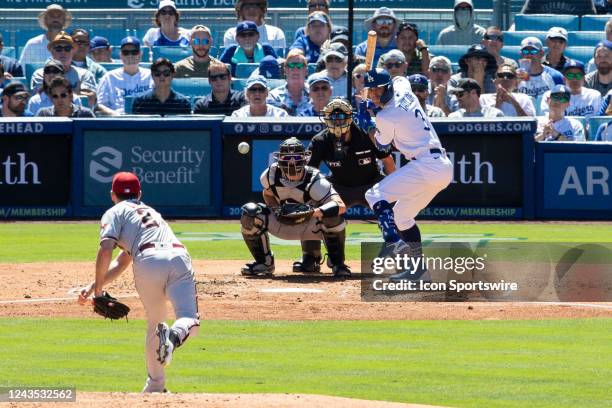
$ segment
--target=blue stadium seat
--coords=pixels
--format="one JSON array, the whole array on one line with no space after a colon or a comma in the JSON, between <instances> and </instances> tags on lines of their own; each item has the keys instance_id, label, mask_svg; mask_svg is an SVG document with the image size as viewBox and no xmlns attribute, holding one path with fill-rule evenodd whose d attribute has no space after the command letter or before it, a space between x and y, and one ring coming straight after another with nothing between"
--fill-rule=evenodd
<instances>
[{"instance_id":1,"label":"blue stadium seat","mask_svg":"<svg viewBox=\"0 0 612 408\"><path fill-rule=\"evenodd\" d=\"M34 29L19 29L14 32L14 46L19 47L23 47L28 40L43 33L42 28L36 28Z\"/></svg>"},{"instance_id":2,"label":"blue stadium seat","mask_svg":"<svg viewBox=\"0 0 612 408\"><path fill-rule=\"evenodd\" d=\"M172 81L172 89L177 92L185 96L189 97L206 95L211 92L211 87L209 83L207 78L177 78Z\"/></svg>"},{"instance_id":3,"label":"blue stadium seat","mask_svg":"<svg viewBox=\"0 0 612 408\"><path fill-rule=\"evenodd\" d=\"M517 14L515 17L515 30L518 31L531 30L546 31L554 26L563 27L569 31L576 31L580 29L580 20L578 16L570 15L535 14Z\"/></svg>"},{"instance_id":4,"label":"blue stadium seat","mask_svg":"<svg viewBox=\"0 0 612 408\"><path fill-rule=\"evenodd\" d=\"M8 47L4 46L2 50L1 55L13 58L16 58L16 48L14 47Z\"/></svg>"},{"instance_id":5,"label":"blue stadium seat","mask_svg":"<svg viewBox=\"0 0 612 408\"><path fill-rule=\"evenodd\" d=\"M608 116L594 116L588 119L589 134L589 138L588 136L587 140L593 140L597 133L597 131L600 125L609 121L612 120L612 117Z\"/></svg>"},{"instance_id":6,"label":"blue stadium seat","mask_svg":"<svg viewBox=\"0 0 612 408\"><path fill-rule=\"evenodd\" d=\"M30 86L30 82L34 72L38 69L44 67L44 63L34 63L30 64L25 64L25 77L27 81L27 86L29 87Z\"/></svg>"},{"instance_id":7,"label":"blue stadium seat","mask_svg":"<svg viewBox=\"0 0 612 408\"><path fill-rule=\"evenodd\" d=\"M279 58L284 58L286 54L286 52L285 48L274 48L274 50Z\"/></svg>"},{"instance_id":8,"label":"blue stadium seat","mask_svg":"<svg viewBox=\"0 0 612 408\"><path fill-rule=\"evenodd\" d=\"M185 47L165 46L161 47L157 46L152 47L153 55L153 62L159 58L165 58L169 59L173 63L177 62L192 55L191 47Z\"/></svg>"},{"instance_id":9,"label":"blue stadium seat","mask_svg":"<svg viewBox=\"0 0 612 408\"><path fill-rule=\"evenodd\" d=\"M504 46L520 46L522 40L527 37L532 36L539 38L543 44L545 43L546 31L503 31L504 39Z\"/></svg>"},{"instance_id":10,"label":"blue stadium seat","mask_svg":"<svg viewBox=\"0 0 612 408\"><path fill-rule=\"evenodd\" d=\"M580 30L585 31L604 31L606 22L609 20L610 16L608 15L584 15L581 19L581 23Z\"/></svg>"},{"instance_id":11,"label":"blue stadium seat","mask_svg":"<svg viewBox=\"0 0 612 408\"><path fill-rule=\"evenodd\" d=\"M236 67L235 77L238 78L248 78L251 74L254 71L259 67L259 63L239 63Z\"/></svg>"},{"instance_id":12,"label":"blue stadium seat","mask_svg":"<svg viewBox=\"0 0 612 408\"><path fill-rule=\"evenodd\" d=\"M594 46L588 47L584 46L576 47L571 46L566 48L564 55L569 58L578 60L586 64L593 56L595 47Z\"/></svg>"},{"instance_id":13,"label":"blue stadium seat","mask_svg":"<svg viewBox=\"0 0 612 408\"><path fill-rule=\"evenodd\" d=\"M451 63L458 63L460 57L466 53L468 46L462 45L429 45L429 52L437 56L444 56L450 59Z\"/></svg>"},{"instance_id":14,"label":"blue stadium seat","mask_svg":"<svg viewBox=\"0 0 612 408\"><path fill-rule=\"evenodd\" d=\"M516 60L520 59L521 58L520 49L520 45L510 46L508 46L504 45L504 46L501 50L500 54L504 57L510 58Z\"/></svg>"},{"instance_id":15,"label":"blue stadium seat","mask_svg":"<svg viewBox=\"0 0 612 408\"><path fill-rule=\"evenodd\" d=\"M98 28L89 30L90 38L92 38L95 36L101 36L107 38L112 46L119 46L122 39L129 35L134 35L135 30L122 30L103 28Z\"/></svg>"},{"instance_id":16,"label":"blue stadium seat","mask_svg":"<svg viewBox=\"0 0 612 408\"><path fill-rule=\"evenodd\" d=\"M605 31L572 31L568 33L568 45L573 47L574 46L595 46L598 42L606 39Z\"/></svg>"}]
</instances>

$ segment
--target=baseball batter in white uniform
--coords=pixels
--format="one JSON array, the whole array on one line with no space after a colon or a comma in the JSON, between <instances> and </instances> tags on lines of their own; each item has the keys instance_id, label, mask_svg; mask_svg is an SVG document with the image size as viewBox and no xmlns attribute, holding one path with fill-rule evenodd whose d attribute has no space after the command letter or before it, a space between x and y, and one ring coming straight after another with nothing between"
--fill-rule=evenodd
<instances>
[{"instance_id":1,"label":"baseball batter in white uniform","mask_svg":"<svg viewBox=\"0 0 612 408\"><path fill-rule=\"evenodd\" d=\"M199 328L199 319L195 281L190 257L186 249L178 240L168 225L158 212L141 201L141 186L136 174L125 172L119 172L113 177L111 199L116 204L104 214L101 221L100 246L96 261L96 272L95 281L81 290L79 302L83 304L89 295L100 296L104 286L115 280L133 261L133 270L135 285L147 316L146 351L146 364L148 376L142 392L166 392L164 367L170 363L174 350L183 344L188 337L197 335ZM177 318L170 328L165 322L167 317L166 304L167 299L172 303ZM121 250L119 254L111 263L113 249L118 246Z\"/></svg>"},{"instance_id":2,"label":"baseball batter in white uniform","mask_svg":"<svg viewBox=\"0 0 612 408\"><path fill-rule=\"evenodd\" d=\"M416 215L442 190L447 187L452 179L453 167L445 152L433 127L413 92L407 78L400 76L391 78L388 72L383 69L377 68L367 72L365 78L365 87L369 89L369 97L375 105L381 108L376 117L376 131L375 136L377 144L389 147L393 145L410 162L389 175L366 192L366 199L376 215L388 249L393 253L404 252L409 249L411 256L419 257L422 253L420 231L415 222ZM390 276L390 280L420 279L427 280L426 271L408 271ZM359 112L362 117L366 112Z\"/></svg>"}]
</instances>

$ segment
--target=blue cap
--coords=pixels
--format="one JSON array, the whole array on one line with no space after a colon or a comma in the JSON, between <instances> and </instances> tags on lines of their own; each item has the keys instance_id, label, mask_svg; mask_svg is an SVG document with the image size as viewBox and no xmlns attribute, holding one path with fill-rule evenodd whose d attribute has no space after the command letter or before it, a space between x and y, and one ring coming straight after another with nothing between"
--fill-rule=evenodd
<instances>
[{"instance_id":1,"label":"blue cap","mask_svg":"<svg viewBox=\"0 0 612 408\"><path fill-rule=\"evenodd\" d=\"M568 59L564 65L563 70L564 72L568 70L573 68L580 69L583 73L585 72L585 68L584 64L580 61L571 59Z\"/></svg>"},{"instance_id":2,"label":"blue cap","mask_svg":"<svg viewBox=\"0 0 612 408\"><path fill-rule=\"evenodd\" d=\"M568 96L568 97L571 96L571 92L570 88L565 85L561 84L558 84L553 87L550 92L551 96L553 94L564 94Z\"/></svg>"},{"instance_id":3,"label":"blue cap","mask_svg":"<svg viewBox=\"0 0 612 408\"><path fill-rule=\"evenodd\" d=\"M364 88L373 88L386 85L390 83L391 77L389 73L385 70L380 68L376 68L366 72L364 84Z\"/></svg>"},{"instance_id":4,"label":"blue cap","mask_svg":"<svg viewBox=\"0 0 612 408\"><path fill-rule=\"evenodd\" d=\"M307 78L307 83L309 87L319 82L325 82L331 85L331 81L329 77L320 73L315 73L311 75Z\"/></svg>"},{"instance_id":5,"label":"blue cap","mask_svg":"<svg viewBox=\"0 0 612 408\"><path fill-rule=\"evenodd\" d=\"M259 74L263 76L268 79L280 79L281 74L279 65L277 59L270 55L266 55L259 63Z\"/></svg>"},{"instance_id":6,"label":"blue cap","mask_svg":"<svg viewBox=\"0 0 612 408\"><path fill-rule=\"evenodd\" d=\"M409 81L411 85L420 85L428 87L429 85L428 78L425 76L421 74L413 74L408 77Z\"/></svg>"},{"instance_id":7,"label":"blue cap","mask_svg":"<svg viewBox=\"0 0 612 408\"><path fill-rule=\"evenodd\" d=\"M259 75L248 79L246 83L246 89L250 89L253 85L259 84L262 85L267 88L267 81L265 77L261 75Z\"/></svg>"},{"instance_id":8,"label":"blue cap","mask_svg":"<svg viewBox=\"0 0 612 408\"><path fill-rule=\"evenodd\" d=\"M100 36L95 36L90 42L90 51L97 49L105 48L109 48L110 44L109 40L104 37Z\"/></svg>"},{"instance_id":9,"label":"blue cap","mask_svg":"<svg viewBox=\"0 0 612 408\"><path fill-rule=\"evenodd\" d=\"M253 31L257 32L257 26L255 22L251 21L242 21L237 24L236 29L236 34L240 34L240 33L249 31Z\"/></svg>"},{"instance_id":10,"label":"blue cap","mask_svg":"<svg viewBox=\"0 0 612 408\"><path fill-rule=\"evenodd\" d=\"M133 45L138 49L140 49L141 44L139 39L137 37L131 36L127 36L121 40L120 48L122 48L126 45Z\"/></svg>"}]
</instances>

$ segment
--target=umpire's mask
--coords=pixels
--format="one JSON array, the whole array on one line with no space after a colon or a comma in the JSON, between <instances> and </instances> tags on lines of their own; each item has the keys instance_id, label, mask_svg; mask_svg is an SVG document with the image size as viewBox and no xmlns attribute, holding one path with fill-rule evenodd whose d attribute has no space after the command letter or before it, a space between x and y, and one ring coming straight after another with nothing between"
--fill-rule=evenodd
<instances>
[{"instance_id":1,"label":"umpire's mask","mask_svg":"<svg viewBox=\"0 0 612 408\"><path fill-rule=\"evenodd\" d=\"M292 181L297 181L303 177L305 167L310 157L310 152L306 151L301 141L294 137L292 137L282 142L278 151L273 154L277 162L283 178Z\"/></svg>"},{"instance_id":2,"label":"umpire's mask","mask_svg":"<svg viewBox=\"0 0 612 408\"><path fill-rule=\"evenodd\" d=\"M339 138L344 134L348 132L351 124L353 121L353 116L352 107L349 102L341 98L334 98L325 106L322 112L324 121L330 132Z\"/></svg>"}]
</instances>

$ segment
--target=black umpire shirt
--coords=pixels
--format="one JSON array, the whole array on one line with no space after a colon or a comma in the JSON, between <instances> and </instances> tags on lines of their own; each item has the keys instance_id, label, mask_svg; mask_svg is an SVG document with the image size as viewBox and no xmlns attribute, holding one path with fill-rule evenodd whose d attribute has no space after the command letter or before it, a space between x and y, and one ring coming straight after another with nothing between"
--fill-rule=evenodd
<instances>
[{"instance_id":1,"label":"black umpire shirt","mask_svg":"<svg viewBox=\"0 0 612 408\"><path fill-rule=\"evenodd\" d=\"M240 108L246 104L244 92L240 91L231 90L225 102L222 103L217 100L212 93L209 95L197 101L194 108L194 114L222 114L228 116L232 115L232 112Z\"/></svg>"},{"instance_id":2,"label":"black umpire shirt","mask_svg":"<svg viewBox=\"0 0 612 408\"><path fill-rule=\"evenodd\" d=\"M391 155L377 149L367 134L358 128L354 123L350 126L351 138L349 142L336 143L340 140L326 129L314 136L310 142L309 149L312 153L308 166L319 168L321 162L325 162L330 169L332 174L329 178L332 183L350 187L354 187L373 183L381 174L376 159L382 159Z\"/></svg>"},{"instance_id":3,"label":"black umpire shirt","mask_svg":"<svg viewBox=\"0 0 612 408\"><path fill-rule=\"evenodd\" d=\"M170 94L166 101L162 102L158 99L153 90L141 96L136 97L133 103L132 112L134 114L158 114L163 116L167 115L190 114L191 112L191 105L188 98L170 89Z\"/></svg>"}]
</instances>

